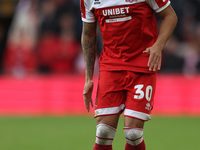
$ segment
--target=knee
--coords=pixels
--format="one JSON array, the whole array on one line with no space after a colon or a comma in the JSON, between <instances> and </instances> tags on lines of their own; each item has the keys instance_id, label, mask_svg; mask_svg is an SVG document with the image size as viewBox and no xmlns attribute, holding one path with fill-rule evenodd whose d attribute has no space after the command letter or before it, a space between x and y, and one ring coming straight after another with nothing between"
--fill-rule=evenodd
<instances>
[{"instance_id":1,"label":"knee","mask_svg":"<svg viewBox=\"0 0 200 150\"><path fill-rule=\"evenodd\" d=\"M124 128L124 132L126 139L127 143L133 146L139 145L143 140L143 129L141 128L130 128L126 127Z\"/></svg>"},{"instance_id":2,"label":"knee","mask_svg":"<svg viewBox=\"0 0 200 150\"><path fill-rule=\"evenodd\" d=\"M116 130L116 129L108 125L104 124L99 124L97 125L96 136L96 143L102 145L112 145L112 142L115 136Z\"/></svg>"}]
</instances>

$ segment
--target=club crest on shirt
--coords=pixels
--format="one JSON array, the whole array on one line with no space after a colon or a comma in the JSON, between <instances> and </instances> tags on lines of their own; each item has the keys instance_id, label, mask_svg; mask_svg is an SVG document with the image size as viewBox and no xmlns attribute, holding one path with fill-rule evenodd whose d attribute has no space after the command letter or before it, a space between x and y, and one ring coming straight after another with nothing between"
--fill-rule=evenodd
<instances>
[{"instance_id":1,"label":"club crest on shirt","mask_svg":"<svg viewBox=\"0 0 200 150\"><path fill-rule=\"evenodd\" d=\"M136 0L125 0L125 2L132 3L138 1Z\"/></svg>"},{"instance_id":2,"label":"club crest on shirt","mask_svg":"<svg viewBox=\"0 0 200 150\"><path fill-rule=\"evenodd\" d=\"M94 0L94 4L96 5L97 4L101 4L100 0Z\"/></svg>"}]
</instances>

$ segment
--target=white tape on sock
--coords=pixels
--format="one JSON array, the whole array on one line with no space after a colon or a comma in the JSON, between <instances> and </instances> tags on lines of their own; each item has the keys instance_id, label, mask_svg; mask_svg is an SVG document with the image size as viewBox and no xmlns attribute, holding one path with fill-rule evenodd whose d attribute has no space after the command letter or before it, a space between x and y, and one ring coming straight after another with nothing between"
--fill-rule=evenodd
<instances>
[{"instance_id":1,"label":"white tape on sock","mask_svg":"<svg viewBox=\"0 0 200 150\"><path fill-rule=\"evenodd\" d=\"M125 127L124 130L125 135L127 143L133 146L139 145L143 140L143 129L137 128L131 128Z\"/></svg>"},{"instance_id":2,"label":"white tape on sock","mask_svg":"<svg viewBox=\"0 0 200 150\"><path fill-rule=\"evenodd\" d=\"M96 143L100 145L112 145L113 140L115 136L116 130L116 129L108 125L104 124L99 124L97 125L96 136Z\"/></svg>"}]
</instances>

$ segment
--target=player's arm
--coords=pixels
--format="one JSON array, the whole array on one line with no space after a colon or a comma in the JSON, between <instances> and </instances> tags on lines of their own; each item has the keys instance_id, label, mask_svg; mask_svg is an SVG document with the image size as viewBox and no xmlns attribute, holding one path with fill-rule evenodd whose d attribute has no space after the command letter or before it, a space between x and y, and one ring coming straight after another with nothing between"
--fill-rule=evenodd
<instances>
[{"instance_id":1,"label":"player's arm","mask_svg":"<svg viewBox=\"0 0 200 150\"><path fill-rule=\"evenodd\" d=\"M93 84L93 78L94 66L96 54L96 22L92 23L89 23L83 22L83 26L82 35L81 41L84 58L85 66L85 84L83 93L84 103L86 108L89 113L90 110L90 104L93 108L92 98Z\"/></svg>"},{"instance_id":2,"label":"player's arm","mask_svg":"<svg viewBox=\"0 0 200 150\"><path fill-rule=\"evenodd\" d=\"M157 40L153 46L148 48L143 52L146 53L150 53L149 62L148 61L149 70L152 71L156 71L156 69L160 70L161 66L161 62L162 50L167 41L173 32L177 23L177 19L178 21L176 14L170 4L167 8L157 14L162 18L162 22L159 30L159 34Z\"/></svg>"}]
</instances>

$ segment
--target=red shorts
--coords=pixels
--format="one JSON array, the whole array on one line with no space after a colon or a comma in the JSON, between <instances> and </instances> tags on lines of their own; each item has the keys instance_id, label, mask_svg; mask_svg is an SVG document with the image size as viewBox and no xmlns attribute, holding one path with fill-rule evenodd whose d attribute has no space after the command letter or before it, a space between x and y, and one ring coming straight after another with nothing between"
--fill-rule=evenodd
<instances>
[{"instance_id":1,"label":"red shorts","mask_svg":"<svg viewBox=\"0 0 200 150\"><path fill-rule=\"evenodd\" d=\"M124 112L124 116L126 116L139 119L146 121L150 119L151 119L151 111L153 107L153 100L155 92L156 82L156 73L151 74L143 73L137 73L129 71L100 71L99 78L96 103L95 110L95 117L100 116L117 114L122 112L123 110Z\"/></svg>"}]
</instances>

